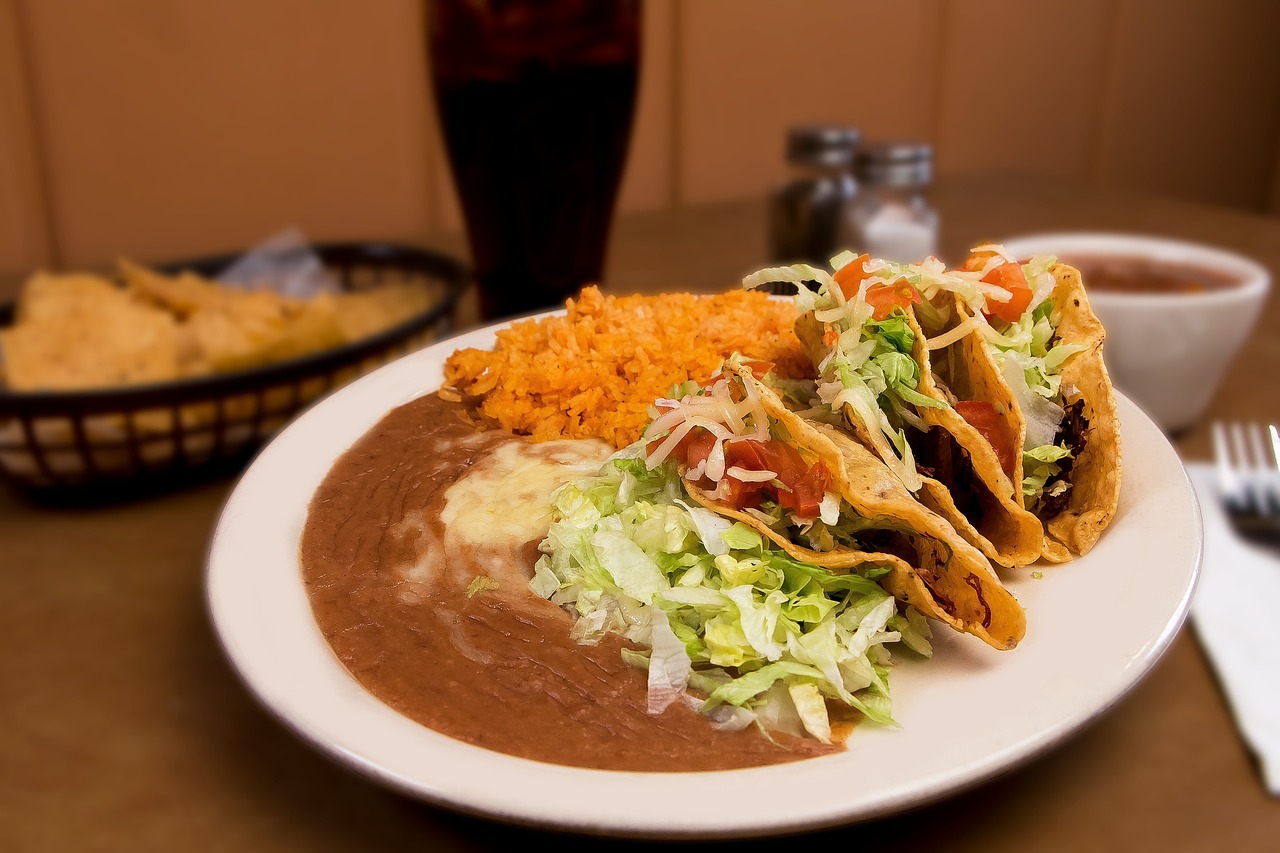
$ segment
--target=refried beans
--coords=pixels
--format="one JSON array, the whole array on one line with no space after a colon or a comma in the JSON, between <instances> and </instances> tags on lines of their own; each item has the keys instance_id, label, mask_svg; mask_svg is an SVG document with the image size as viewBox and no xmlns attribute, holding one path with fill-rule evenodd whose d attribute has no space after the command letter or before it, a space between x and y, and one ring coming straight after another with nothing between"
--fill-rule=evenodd
<instances>
[{"instance_id":1,"label":"refried beans","mask_svg":"<svg viewBox=\"0 0 1280 853\"><path fill-rule=\"evenodd\" d=\"M734 732L716 731L707 719L678 702L656 717L647 713L646 673L624 664L619 652L627 642L611 634L596 646L578 645L570 638L571 616L527 587L537 555L537 541L475 543L442 522L448 488L518 438L500 431L480 432L462 417L462 407L431 394L392 411L338 460L313 497L300 543L301 569L317 623L340 661L366 689L398 712L441 733L475 745L534 760L590 768L639 771L704 771L781 763L836 751L841 748L780 734L767 738L754 728ZM530 443L516 450L528 456L556 454Z\"/></svg>"}]
</instances>

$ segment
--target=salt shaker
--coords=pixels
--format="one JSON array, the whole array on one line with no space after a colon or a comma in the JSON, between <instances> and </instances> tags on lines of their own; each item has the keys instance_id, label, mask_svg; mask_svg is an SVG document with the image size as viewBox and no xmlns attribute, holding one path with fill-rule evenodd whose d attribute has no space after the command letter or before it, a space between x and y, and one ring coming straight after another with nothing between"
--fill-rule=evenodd
<instances>
[{"instance_id":1,"label":"salt shaker","mask_svg":"<svg viewBox=\"0 0 1280 853\"><path fill-rule=\"evenodd\" d=\"M932 149L929 145L906 142L884 142L870 145L858 151L854 163L854 173L859 185L859 193L851 206L844 236L849 247L879 258L913 264L937 252L938 218L926 195L932 178Z\"/></svg>"},{"instance_id":2,"label":"salt shaker","mask_svg":"<svg viewBox=\"0 0 1280 853\"><path fill-rule=\"evenodd\" d=\"M857 191L857 185L852 173L854 157L861 135L855 128L827 125L809 125L792 128L787 137L787 158L791 172L788 181L776 190L771 200L770 219L771 252L774 261L781 263L809 262L826 263L840 248L841 236Z\"/></svg>"}]
</instances>

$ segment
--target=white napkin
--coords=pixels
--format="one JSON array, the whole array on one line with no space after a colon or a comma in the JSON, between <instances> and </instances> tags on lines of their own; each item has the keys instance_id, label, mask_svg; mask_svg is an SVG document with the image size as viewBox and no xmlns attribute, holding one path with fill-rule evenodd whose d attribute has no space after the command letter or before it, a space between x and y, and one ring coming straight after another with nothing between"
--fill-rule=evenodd
<instances>
[{"instance_id":1,"label":"white napkin","mask_svg":"<svg viewBox=\"0 0 1280 853\"><path fill-rule=\"evenodd\" d=\"M1234 533L1221 506L1212 465L1191 462L1186 467L1200 501L1204 524L1204 556L1202 573L1191 609L1192 622L1199 639L1219 677L1241 733L1259 760L1267 789L1274 796L1280 796L1280 556L1247 543Z\"/></svg>"}]
</instances>

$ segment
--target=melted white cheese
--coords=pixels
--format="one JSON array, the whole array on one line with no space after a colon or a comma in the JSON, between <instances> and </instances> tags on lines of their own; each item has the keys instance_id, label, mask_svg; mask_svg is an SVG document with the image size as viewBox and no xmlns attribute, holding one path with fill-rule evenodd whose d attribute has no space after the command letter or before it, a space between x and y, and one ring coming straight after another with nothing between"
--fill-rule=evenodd
<instances>
[{"instance_id":1,"label":"melted white cheese","mask_svg":"<svg viewBox=\"0 0 1280 853\"><path fill-rule=\"evenodd\" d=\"M612 448L600 441L561 440L539 443L516 441L505 443L477 463L444 493L446 502L441 518L450 535L486 549L515 549L528 542L545 538L551 522L551 494L561 485L594 472L612 452Z\"/></svg>"}]
</instances>

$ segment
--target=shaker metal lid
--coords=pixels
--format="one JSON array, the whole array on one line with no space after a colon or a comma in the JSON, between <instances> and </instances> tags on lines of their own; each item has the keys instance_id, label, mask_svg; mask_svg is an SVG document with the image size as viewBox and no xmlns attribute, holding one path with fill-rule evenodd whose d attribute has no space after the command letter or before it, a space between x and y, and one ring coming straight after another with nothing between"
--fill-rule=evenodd
<instances>
[{"instance_id":1,"label":"shaker metal lid","mask_svg":"<svg viewBox=\"0 0 1280 853\"><path fill-rule=\"evenodd\" d=\"M893 186L922 186L930 182L932 174L932 148L929 144L903 141L891 141L874 143L858 150L853 164L856 176L869 183Z\"/></svg>"},{"instance_id":2,"label":"shaker metal lid","mask_svg":"<svg viewBox=\"0 0 1280 853\"><path fill-rule=\"evenodd\" d=\"M847 166L852 164L855 151L861 139L860 131L853 127L833 125L805 125L790 128L787 138L787 159L790 163L823 166Z\"/></svg>"}]
</instances>

